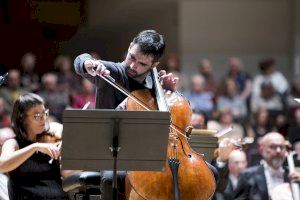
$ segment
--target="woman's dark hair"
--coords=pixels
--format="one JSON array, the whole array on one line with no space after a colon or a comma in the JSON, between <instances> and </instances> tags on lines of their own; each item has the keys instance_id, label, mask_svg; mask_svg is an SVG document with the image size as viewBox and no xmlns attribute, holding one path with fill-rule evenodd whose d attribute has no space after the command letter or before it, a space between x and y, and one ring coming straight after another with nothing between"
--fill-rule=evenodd
<instances>
[{"instance_id":1,"label":"woman's dark hair","mask_svg":"<svg viewBox=\"0 0 300 200\"><path fill-rule=\"evenodd\" d=\"M268 58L263 60L259 63L259 69L263 72L267 70L273 66L275 65L275 60L272 58Z\"/></svg>"},{"instance_id":2,"label":"woman's dark hair","mask_svg":"<svg viewBox=\"0 0 300 200\"><path fill-rule=\"evenodd\" d=\"M153 55L153 57L154 61L158 61L159 59L162 55L164 51L165 47L165 43L162 35L157 32L154 30L145 30L141 32L133 39L133 44L138 44L142 53L146 55Z\"/></svg>"},{"instance_id":3,"label":"woman's dark hair","mask_svg":"<svg viewBox=\"0 0 300 200\"><path fill-rule=\"evenodd\" d=\"M26 114L29 109L37 105L43 105L44 103L44 101L40 96L33 93L27 93L29 94L22 95L16 100L13 107L12 120L12 128L14 131L17 137L22 140L26 140L27 136L25 124Z\"/></svg>"}]
</instances>

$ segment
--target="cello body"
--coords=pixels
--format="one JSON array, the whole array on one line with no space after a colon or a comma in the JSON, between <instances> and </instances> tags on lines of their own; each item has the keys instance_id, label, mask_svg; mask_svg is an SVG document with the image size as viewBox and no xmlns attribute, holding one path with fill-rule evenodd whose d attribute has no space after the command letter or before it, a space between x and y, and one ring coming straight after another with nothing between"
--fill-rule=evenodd
<instances>
[{"instance_id":1,"label":"cello body","mask_svg":"<svg viewBox=\"0 0 300 200\"><path fill-rule=\"evenodd\" d=\"M213 196L215 189L215 181L214 176L202 157L191 149L184 131L190 123L190 119L192 112L190 107L188 101L178 94L174 92L172 93L166 93L165 98L169 106L169 111L171 116L172 124L170 127L167 156L164 169L160 172L146 171L128 171L125 180L125 194L127 200L170 200L174 199L189 200L205 200L209 199ZM134 91L133 95L137 97L152 109L157 109L156 103L155 99L149 90L140 90ZM144 110L143 108L134 102L128 99L126 104L127 110ZM170 167L170 162L175 162L176 169ZM173 195L179 191L179 194ZM177 173L173 172L177 170Z\"/></svg>"}]
</instances>

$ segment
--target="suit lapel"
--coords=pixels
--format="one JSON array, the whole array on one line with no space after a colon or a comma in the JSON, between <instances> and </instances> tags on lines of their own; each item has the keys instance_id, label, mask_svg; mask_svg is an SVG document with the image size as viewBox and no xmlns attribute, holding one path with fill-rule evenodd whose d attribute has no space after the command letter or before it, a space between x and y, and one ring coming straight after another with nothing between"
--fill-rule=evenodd
<instances>
[{"instance_id":1,"label":"suit lapel","mask_svg":"<svg viewBox=\"0 0 300 200\"><path fill-rule=\"evenodd\" d=\"M256 181L258 184L258 189L262 195L263 199L268 199L268 192L266 179L264 171L264 169L263 165L262 165L258 167L257 172L255 176Z\"/></svg>"}]
</instances>

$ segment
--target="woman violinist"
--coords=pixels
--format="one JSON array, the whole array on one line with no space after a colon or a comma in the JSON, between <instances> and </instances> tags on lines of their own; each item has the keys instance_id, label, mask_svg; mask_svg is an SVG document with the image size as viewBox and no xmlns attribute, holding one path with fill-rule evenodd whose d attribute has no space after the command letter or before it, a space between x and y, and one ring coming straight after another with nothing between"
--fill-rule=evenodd
<instances>
[{"instance_id":1,"label":"woman violinist","mask_svg":"<svg viewBox=\"0 0 300 200\"><path fill-rule=\"evenodd\" d=\"M9 176L8 191L11 200L20 199L28 199L32 200L37 199L68 199L67 195L62 189L60 165L58 159L60 155L61 142L53 143L45 143L37 142L38 136L48 131L49 127L49 124L47 120L49 113L45 108L43 99L39 96L33 93L29 93L18 98L14 104L12 116L12 127L15 133L16 137L8 140L3 144L0 160L0 171L3 173L8 172ZM51 158L55 160L53 162L49 162Z\"/></svg>"}]
</instances>

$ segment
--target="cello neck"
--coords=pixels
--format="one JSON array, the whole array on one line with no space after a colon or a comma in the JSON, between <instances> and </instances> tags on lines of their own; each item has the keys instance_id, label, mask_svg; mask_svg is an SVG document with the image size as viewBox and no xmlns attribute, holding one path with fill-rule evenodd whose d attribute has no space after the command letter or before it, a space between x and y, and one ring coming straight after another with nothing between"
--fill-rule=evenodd
<instances>
[{"instance_id":1,"label":"cello neck","mask_svg":"<svg viewBox=\"0 0 300 200\"><path fill-rule=\"evenodd\" d=\"M162 111L169 111L169 110L164 94L164 92L160 83L158 73L156 68L155 66L152 70L152 74L154 82L156 98L159 110Z\"/></svg>"}]
</instances>

